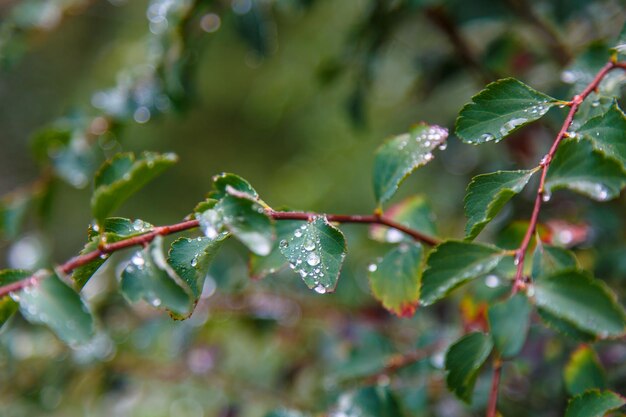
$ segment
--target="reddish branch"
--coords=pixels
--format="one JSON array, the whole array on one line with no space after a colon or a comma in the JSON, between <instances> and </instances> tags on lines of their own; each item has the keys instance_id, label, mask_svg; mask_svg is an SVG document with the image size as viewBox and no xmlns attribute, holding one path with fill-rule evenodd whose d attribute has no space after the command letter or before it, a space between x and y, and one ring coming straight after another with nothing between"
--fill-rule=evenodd
<instances>
[{"instance_id":1,"label":"reddish branch","mask_svg":"<svg viewBox=\"0 0 626 417\"><path fill-rule=\"evenodd\" d=\"M158 236L164 236L198 227L200 223L196 220L188 220L176 224L156 227L146 233L109 244L103 243L97 250L74 257L56 268L59 272L67 274L79 267L90 263L97 259L123 249L135 246L143 246L149 243ZM381 224L398 230L410 236L414 239L430 245L437 245L438 240L382 216L374 215L343 215L329 214L325 217L331 222L350 223ZM26 287L36 284L40 279L45 278L48 274L35 274L27 278L0 287L0 298L12 292L19 291ZM269 209L266 214L276 220L309 220L321 214L302 212L278 212Z\"/></svg>"},{"instance_id":2,"label":"reddish branch","mask_svg":"<svg viewBox=\"0 0 626 417\"><path fill-rule=\"evenodd\" d=\"M486 417L497 417L497 401L499 385L501 374L502 366L502 362L498 357L494 361L493 375L492 382L488 404Z\"/></svg>"}]
</instances>

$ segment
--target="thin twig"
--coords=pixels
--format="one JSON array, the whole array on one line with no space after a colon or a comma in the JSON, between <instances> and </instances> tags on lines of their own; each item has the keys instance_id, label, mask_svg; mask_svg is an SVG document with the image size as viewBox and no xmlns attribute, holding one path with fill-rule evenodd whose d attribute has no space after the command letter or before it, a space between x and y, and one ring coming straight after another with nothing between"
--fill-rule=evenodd
<instances>
[{"instance_id":1,"label":"thin twig","mask_svg":"<svg viewBox=\"0 0 626 417\"><path fill-rule=\"evenodd\" d=\"M492 383L490 391L487 410L486 417L497 417L497 403L499 388L502 366L502 362L500 358L495 358L494 362Z\"/></svg>"}]
</instances>

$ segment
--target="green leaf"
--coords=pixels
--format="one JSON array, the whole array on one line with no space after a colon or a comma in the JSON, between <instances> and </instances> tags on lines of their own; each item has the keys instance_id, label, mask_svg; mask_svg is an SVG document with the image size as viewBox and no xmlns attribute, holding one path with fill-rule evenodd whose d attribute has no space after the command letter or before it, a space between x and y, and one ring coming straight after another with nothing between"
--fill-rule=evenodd
<instances>
[{"instance_id":1,"label":"green leaf","mask_svg":"<svg viewBox=\"0 0 626 417\"><path fill-rule=\"evenodd\" d=\"M493 141L498 142L511 133L525 125L539 119L553 106L559 102L555 99L539 92L513 78L506 78L489 84L486 88L473 97L471 102L465 105L461 110L456 122L456 134L463 142L473 144L480 144Z\"/></svg>"},{"instance_id":2,"label":"green leaf","mask_svg":"<svg viewBox=\"0 0 626 417\"><path fill-rule=\"evenodd\" d=\"M76 292L60 280L56 274L50 274L45 277L40 277L35 285L30 286L17 293L17 298L19 298L20 310L25 319L32 323L39 324L44 324L56 333L59 338L69 344L78 344L87 342L92 336L94 332L93 319L86 305Z\"/></svg>"},{"instance_id":3,"label":"green leaf","mask_svg":"<svg viewBox=\"0 0 626 417\"><path fill-rule=\"evenodd\" d=\"M171 312L175 318L183 318L189 315L192 309L191 291L166 261L162 251L162 238L158 235L150 245L134 254L130 262L123 272L121 282L121 291L128 300L132 302L143 300L155 307L165 308Z\"/></svg>"},{"instance_id":4,"label":"green leaf","mask_svg":"<svg viewBox=\"0 0 626 417\"><path fill-rule=\"evenodd\" d=\"M576 269L578 266L577 260L572 252L563 248L542 244L539 240L533 255L532 270L532 277L537 279L543 276L551 275L558 272L569 269Z\"/></svg>"},{"instance_id":5,"label":"green leaf","mask_svg":"<svg viewBox=\"0 0 626 417\"><path fill-rule=\"evenodd\" d=\"M594 279L582 272L574 270L567 270L536 280L534 286L534 297L536 305L541 309L546 311L559 318L568 322L582 331L593 334L601 338L622 336L626 331L626 314L621 306L617 303L615 295L611 291L602 281Z\"/></svg>"},{"instance_id":6,"label":"green leaf","mask_svg":"<svg viewBox=\"0 0 626 417\"><path fill-rule=\"evenodd\" d=\"M146 152L136 159L133 153L117 154L114 158L104 163L96 174L94 181L95 190L91 200L92 212L97 221L100 225L107 216L133 194L139 190L155 177L174 164L177 160L177 156L171 153L161 154Z\"/></svg>"},{"instance_id":7,"label":"green leaf","mask_svg":"<svg viewBox=\"0 0 626 417\"><path fill-rule=\"evenodd\" d=\"M0 298L0 329L8 321L19 308L18 303L14 301L9 295ZM27 278L33 274L29 271L21 270L0 270L0 286L4 286Z\"/></svg>"},{"instance_id":8,"label":"green leaf","mask_svg":"<svg viewBox=\"0 0 626 417\"><path fill-rule=\"evenodd\" d=\"M465 231L467 240L473 240L482 230L498 213L507 202L516 194L522 191L536 170L520 170L518 171L500 171L488 174L484 174L474 177L469 185L465 199L465 213L468 220Z\"/></svg>"},{"instance_id":9,"label":"green leaf","mask_svg":"<svg viewBox=\"0 0 626 417\"><path fill-rule=\"evenodd\" d=\"M218 200L229 194L227 191L227 187L248 195L254 199L258 199L258 194L251 185L250 183L238 175L230 173L222 173L213 177L213 190L209 194L209 198Z\"/></svg>"},{"instance_id":10,"label":"green leaf","mask_svg":"<svg viewBox=\"0 0 626 417\"><path fill-rule=\"evenodd\" d=\"M621 189L626 183L626 174L618 162L605 156L602 152L593 149L591 142L585 139L569 139L563 141L560 145L549 168L545 185L545 190L548 196L556 189L569 189L587 196L598 201L605 201L617 197Z\"/></svg>"},{"instance_id":11,"label":"green leaf","mask_svg":"<svg viewBox=\"0 0 626 417\"><path fill-rule=\"evenodd\" d=\"M616 40L615 40L613 48L611 48L611 51L618 53L622 53L620 54L626 53L626 24L624 24Z\"/></svg>"},{"instance_id":12,"label":"green leaf","mask_svg":"<svg viewBox=\"0 0 626 417\"><path fill-rule=\"evenodd\" d=\"M424 165L433 159L433 150L444 143L449 135L447 129L434 125L421 124L412 128L410 132L389 139L378 148L375 155L373 175L373 182L376 201L380 205L391 198L395 193L402 181L417 168Z\"/></svg>"},{"instance_id":13,"label":"green leaf","mask_svg":"<svg viewBox=\"0 0 626 417\"><path fill-rule=\"evenodd\" d=\"M226 229L230 232L253 252L261 256L267 256L271 251L275 238L274 223L272 219L265 214L264 209L259 203L246 197L242 197L231 195L227 195L220 200L214 209L219 213L220 219Z\"/></svg>"},{"instance_id":14,"label":"green leaf","mask_svg":"<svg viewBox=\"0 0 626 417\"><path fill-rule=\"evenodd\" d=\"M292 220L282 220L275 223L276 236L270 253L266 256L259 256L251 252L249 262L249 269L250 277L254 279L261 279L270 274L276 273L288 264L288 262L281 252L279 245L281 241L290 238L293 234L303 223L302 221Z\"/></svg>"},{"instance_id":15,"label":"green leaf","mask_svg":"<svg viewBox=\"0 0 626 417\"><path fill-rule=\"evenodd\" d=\"M494 269L504 255L503 251L495 247L472 243L455 241L448 241L440 244L429 255L426 268L423 274L420 301L421 305L430 305L446 296L453 290L464 283L479 276L487 273Z\"/></svg>"},{"instance_id":16,"label":"green leaf","mask_svg":"<svg viewBox=\"0 0 626 417\"><path fill-rule=\"evenodd\" d=\"M133 221L129 219L117 217L105 219L103 226L91 225L88 231L89 240L80 252L81 255L89 253L98 249L102 238L108 243L112 243L138 235L143 234L151 230L154 226L139 219ZM106 256L97 258L90 262L75 269L72 274L72 279L78 289L82 289L89 280L110 256ZM102 229L102 234L99 233Z\"/></svg>"},{"instance_id":17,"label":"green leaf","mask_svg":"<svg viewBox=\"0 0 626 417\"><path fill-rule=\"evenodd\" d=\"M383 305L386 309L401 317L411 317L414 313L419 304L419 295L421 276L421 265L423 254L422 246L418 244L402 243L384 256L379 262L370 265L368 277L373 294Z\"/></svg>"},{"instance_id":18,"label":"green leaf","mask_svg":"<svg viewBox=\"0 0 626 417\"><path fill-rule=\"evenodd\" d=\"M31 202L30 195L21 194L17 194L13 197L8 197L0 200L0 237L3 237L7 239L13 239L18 236L26 214Z\"/></svg>"},{"instance_id":19,"label":"green leaf","mask_svg":"<svg viewBox=\"0 0 626 417\"><path fill-rule=\"evenodd\" d=\"M307 417L308 415L296 410L286 409L281 409L277 410L274 410L265 415L265 417Z\"/></svg>"},{"instance_id":20,"label":"green leaf","mask_svg":"<svg viewBox=\"0 0 626 417\"><path fill-rule=\"evenodd\" d=\"M396 398L388 385L377 385L362 388L342 394L339 399L338 404L329 415L336 416L382 417L403 417L404 415Z\"/></svg>"},{"instance_id":21,"label":"green leaf","mask_svg":"<svg viewBox=\"0 0 626 417\"><path fill-rule=\"evenodd\" d=\"M581 342L591 342L596 340L596 336L592 333L587 332L579 329L569 322L564 320L545 310L538 309L538 314L546 326L562 335Z\"/></svg>"},{"instance_id":22,"label":"green leaf","mask_svg":"<svg viewBox=\"0 0 626 417\"><path fill-rule=\"evenodd\" d=\"M575 395L580 394L590 389L602 389L606 388L606 375L594 351L588 346L583 345L575 351L573 353L564 369L564 379L567 390L570 395Z\"/></svg>"},{"instance_id":23,"label":"green leaf","mask_svg":"<svg viewBox=\"0 0 626 417\"><path fill-rule=\"evenodd\" d=\"M183 237L176 240L171 245L168 256L168 262L177 275L181 277L190 289L196 301L200 297L205 279L209 269L210 264L220 248L227 235L223 235L215 239L211 239L206 237L200 237L193 239Z\"/></svg>"},{"instance_id":24,"label":"green leaf","mask_svg":"<svg viewBox=\"0 0 626 417\"><path fill-rule=\"evenodd\" d=\"M521 350L526 339L529 327L530 319L531 307L525 295L520 293L504 301L495 304L488 309L488 316L490 329L495 345L497 349L503 357L512 357L517 355Z\"/></svg>"},{"instance_id":25,"label":"green leaf","mask_svg":"<svg viewBox=\"0 0 626 417\"><path fill-rule=\"evenodd\" d=\"M607 112L600 116L592 118L585 123L576 133L589 139L594 148L600 151L606 156L614 159L621 163L622 168L626 168L626 116L619 108L615 100Z\"/></svg>"},{"instance_id":26,"label":"green leaf","mask_svg":"<svg viewBox=\"0 0 626 417\"><path fill-rule=\"evenodd\" d=\"M626 402L625 398L613 392L609 391L590 390L571 399L566 410L565 417L603 417L609 412L617 409L623 406Z\"/></svg>"},{"instance_id":27,"label":"green leaf","mask_svg":"<svg viewBox=\"0 0 626 417\"><path fill-rule=\"evenodd\" d=\"M340 230L328 222L325 216L318 216L314 220L303 225L294 232L291 237L280 241L279 245L281 252L289 262L291 268L300 275L307 286L319 293L333 292L337 284L339 275L346 253L346 244L344 235Z\"/></svg>"},{"instance_id":28,"label":"green leaf","mask_svg":"<svg viewBox=\"0 0 626 417\"><path fill-rule=\"evenodd\" d=\"M390 219L396 222L430 236L435 236L437 232L436 226L434 220L435 217L430 206L424 197L419 195L412 196L386 209L384 214L385 218ZM395 229L377 224L370 225L370 237L375 240L383 242L396 243L402 241L413 242L414 240L409 236Z\"/></svg>"},{"instance_id":29,"label":"green leaf","mask_svg":"<svg viewBox=\"0 0 626 417\"><path fill-rule=\"evenodd\" d=\"M476 379L478 375L478 371L485 362L493 348L493 340L487 335L480 332L473 332L464 336L452 345L446 353L445 362L445 368L448 373L446 378L446 382L449 389L451 391L463 401L470 403Z\"/></svg>"}]
</instances>

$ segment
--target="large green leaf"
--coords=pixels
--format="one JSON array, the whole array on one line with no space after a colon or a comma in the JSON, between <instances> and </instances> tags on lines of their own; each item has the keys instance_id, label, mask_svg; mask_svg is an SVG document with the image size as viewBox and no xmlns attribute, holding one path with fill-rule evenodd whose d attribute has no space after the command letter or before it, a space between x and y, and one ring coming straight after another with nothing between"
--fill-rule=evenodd
<instances>
[{"instance_id":1,"label":"large green leaf","mask_svg":"<svg viewBox=\"0 0 626 417\"><path fill-rule=\"evenodd\" d=\"M177 160L177 156L171 153L161 154L145 152L137 159L133 153L118 154L112 159L104 163L96 174L94 181L94 193L91 200L92 212L97 221L100 225L107 216L133 194L139 190L155 177L174 164Z\"/></svg>"},{"instance_id":2,"label":"large green leaf","mask_svg":"<svg viewBox=\"0 0 626 417\"><path fill-rule=\"evenodd\" d=\"M78 344L87 342L92 336L94 331L92 317L87 307L78 294L72 289L60 280L56 274L51 274L46 277L40 277L35 285L30 286L17 293L14 299L18 299L22 315L31 323L44 324L54 331L62 340L69 344Z\"/></svg>"},{"instance_id":3,"label":"large green leaf","mask_svg":"<svg viewBox=\"0 0 626 417\"><path fill-rule=\"evenodd\" d=\"M623 168L626 168L626 116L619 108L615 102L614 102L607 112L602 115L589 120L578 130L577 134L581 135L590 140L594 148L599 150L607 156L620 162Z\"/></svg>"},{"instance_id":4,"label":"large green leaf","mask_svg":"<svg viewBox=\"0 0 626 417\"><path fill-rule=\"evenodd\" d=\"M470 280L487 273L495 267L504 255L503 251L495 247L472 243L455 241L446 241L435 248L430 254L427 261L427 267L423 273L420 300L421 305L430 305L444 297L457 287Z\"/></svg>"},{"instance_id":5,"label":"large green leaf","mask_svg":"<svg viewBox=\"0 0 626 417\"><path fill-rule=\"evenodd\" d=\"M98 249L102 239L108 243L112 243L145 233L151 230L154 226L140 219L132 220L126 218L115 217L105 219L103 226L91 225L88 231L89 240L80 252L81 255L89 253ZM80 290L105 262L108 258L108 254L95 259L89 263L77 267L72 273L72 280Z\"/></svg>"},{"instance_id":6,"label":"large green leaf","mask_svg":"<svg viewBox=\"0 0 626 417\"><path fill-rule=\"evenodd\" d=\"M290 238L293 234L303 223L302 221L292 220L282 220L275 223L276 236L270 253L266 256L261 256L251 253L249 263L249 272L252 279L260 279L270 274L277 272L289 263L282 254L279 246L281 241Z\"/></svg>"},{"instance_id":7,"label":"large green leaf","mask_svg":"<svg viewBox=\"0 0 626 417\"><path fill-rule=\"evenodd\" d=\"M131 260L122 273L121 290L125 297L132 302L143 300L155 307L162 307L167 309L177 318L183 318L189 315L192 309L191 291L183 280L166 261L162 251L162 238L158 235L150 245L134 254Z\"/></svg>"},{"instance_id":8,"label":"large green leaf","mask_svg":"<svg viewBox=\"0 0 626 417\"><path fill-rule=\"evenodd\" d=\"M403 180L416 169L432 160L434 149L444 144L448 136L448 130L434 125L421 124L412 128L410 132L389 139L376 150L373 174L373 182L376 201L380 205L392 197Z\"/></svg>"},{"instance_id":9,"label":"large green leaf","mask_svg":"<svg viewBox=\"0 0 626 417\"><path fill-rule=\"evenodd\" d=\"M625 398L613 392L609 391L590 390L571 399L568 404L565 417L603 417L609 412L617 409L623 406L626 402Z\"/></svg>"},{"instance_id":10,"label":"large green leaf","mask_svg":"<svg viewBox=\"0 0 626 417\"><path fill-rule=\"evenodd\" d=\"M318 216L314 220L303 225L294 231L290 238L281 240L279 244L281 252L287 259L291 268L301 276L307 286L319 293L331 292L335 289L342 264L346 254L346 243L343 233L329 222L324 216Z\"/></svg>"},{"instance_id":11,"label":"large green leaf","mask_svg":"<svg viewBox=\"0 0 626 417\"><path fill-rule=\"evenodd\" d=\"M480 232L497 214L502 208L513 196L521 191L529 181L535 170L520 170L518 171L500 171L492 173L479 175L473 178L469 185L465 199L465 213L468 220L465 231L467 240L473 240Z\"/></svg>"},{"instance_id":12,"label":"large green leaf","mask_svg":"<svg viewBox=\"0 0 626 417\"><path fill-rule=\"evenodd\" d=\"M584 345L574 351L564 369L564 375L565 385L569 394L574 395L580 394L590 389L604 389L607 383L605 373L595 353L591 347Z\"/></svg>"},{"instance_id":13,"label":"large green leaf","mask_svg":"<svg viewBox=\"0 0 626 417\"><path fill-rule=\"evenodd\" d=\"M435 236L437 232L434 215L430 206L423 196L418 195L409 197L394 205L385 210L384 216L396 222L430 236ZM402 241L415 241L411 237L395 229L378 224L374 224L370 226L370 238L383 242L396 243Z\"/></svg>"},{"instance_id":14,"label":"large green leaf","mask_svg":"<svg viewBox=\"0 0 626 417\"><path fill-rule=\"evenodd\" d=\"M543 309L538 309L538 315L546 326L562 335L581 342L591 342L596 340L596 336L592 333L581 330L568 321L564 320L553 314Z\"/></svg>"},{"instance_id":15,"label":"large green leaf","mask_svg":"<svg viewBox=\"0 0 626 417\"><path fill-rule=\"evenodd\" d=\"M19 309L18 303L14 301L9 295L0 298L0 329L7 321ZM0 286L4 286L27 278L33 274L29 271L21 270L2 270L0 273Z\"/></svg>"},{"instance_id":16,"label":"large green leaf","mask_svg":"<svg viewBox=\"0 0 626 417\"><path fill-rule=\"evenodd\" d=\"M512 357L518 354L521 350L526 339L529 327L530 319L531 307L525 295L518 293L509 299L495 304L489 308L488 313L489 323L494 342L497 349L503 357Z\"/></svg>"},{"instance_id":17,"label":"large green leaf","mask_svg":"<svg viewBox=\"0 0 626 417\"><path fill-rule=\"evenodd\" d=\"M274 223L272 219L265 214L264 209L257 201L244 196L226 195L217 203L214 209L217 213L226 230L230 232L253 252L261 256L265 256L270 253L275 239Z\"/></svg>"},{"instance_id":18,"label":"large green leaf","mask_svg":"<svg viewBox=\"0 0 626 417\"><path fill-rule=\"evenodd\" d=\"M536 279L543 276L551 275L558 272L569 269L574 269L578 267L577 260L572 252L563 248L543 244L539 240L532 258L532 277Z\"/></svg>"},{"instance_id":19,"label":"large green leaf","mask_svg":"<svg viewBox=\"0 0 626 417\"><path fill-rule=\"evenodd\" d=\"M403 417L404 415L396 398L388 385L377 385L362 388L342 394L339 398L338 404L329 415L334 416L344 416L348 417L352 416L367 417Z\"/></svg>"},{"instance_id":20,"label":"large green leaf","mask_svg":"<svg viewBox=\"0 0 626 417\"><path fill-rule=\"evenodd\" d=\"M370 264L368 277L373 294L383 305L387 309L401 317L411 317L414 313L419 304L419 298L421 271L421 263L423 255L423 250L421 245L414 243L403 243L387 253L379 262Z\"/></svg>"},{"instance_id":21,"label":"large green leaf","mask_svg":"<svg viewBox=\"0 0 626 417\"><path fill-rule=\"evenodd\" d=\"M172 243L168 255L168 263L180 278L182 278L190 289L196 301L200 297L205 279L212 260L216 255L227 235L222 235L217 238L213 239L206 237L199 237L194 239L182 237Z\"/></svg>"},{"instance_id":22,"label":"large green leaf","mask_svg":"<svg viewBox=\"0 0 626 417\"><path fill-rule=\"evenodd\" d=\"M558 103L556 99L539 92L513 78L507 78L492 83L472 98L472 101L463 107L456 121L456 134L464 143L479 144L493 141L497 142L521 127L540 118L554 105Z\"/></svg>"},{"instance_id":23,"label":"large green leaf","mask_svg":"<svg viewBox=\"0 0 626 417\"><path fill-rule=\"evenodd\" d=\"M449 390L466 402L470 404L475 383L479 370L485 362L493 348L493 340L487 335L480 332L473 332L464 336L452 345L447 352L445 359L445 368L447 372L446 382Z\"/></svg>"},{"instance_id":24,"label":"large green leaf","mask_svg":"<svg viewBox=\"0 0 626 417\"><path fill-rule=\"evenodd\" d=\"M534 286L534 296L536 305L540 308L586 332L591 333L601 338L622 336L626 331L626 314L623 308L617 303L615 295L611 291L602 281L594 279L582 272L574 270L567 270L536 280Z\"/></svg>"},{"instance_id":25,"label":"large green leaf","mask_svg":"<svg viewBox=\"0 0 626 417\"><path fill-rule=\"evenodd\" d=\"M590 141L586 139L570 139L562 141L549 168L545 185L545 191L548 196L556 189L569 189L577 192L599 201L605 201L617 197L626 182L626 175L619 162L606 156L601 152L594 149Z\"/></svg>"}]
</instances>

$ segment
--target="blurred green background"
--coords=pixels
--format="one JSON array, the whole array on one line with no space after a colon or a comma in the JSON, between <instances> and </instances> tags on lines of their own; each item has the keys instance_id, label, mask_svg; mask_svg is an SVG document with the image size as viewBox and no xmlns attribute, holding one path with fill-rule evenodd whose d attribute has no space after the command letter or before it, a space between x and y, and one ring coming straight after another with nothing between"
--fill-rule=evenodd
<instances>
[{"instance_id":1,"label":"blurred green background","mask_svg":"<svg viewBox=\"0 0 626 417\"><path fill-rule=\"evenodd\" d=\"M622 1L345 1L205 1L205 10L192 21L194 38L188 58L193 68L185 79L190 83L182 105L175 105L141 123L120 116L98 159L117 151L174 151L181 162L124 204L115 214L159 224L177 223L209 191L212 174L235 172L250 181L269 205L330 213L371 213L375 206L370 178L374 152L384 139L422 121L451 128L461 106L490 79L511 75L560 98L568 97L569 87L561 82L562 72L593 41L604 41L616 35L625 19ZM191 319L179 324L144 306L129 306L116 291L115 264L97 275L85 290L100 322L101 334L88 347L65 348L48 330L27 325L18 316L0 335L0 416L260 416L280 405L321 413L335 402L341 388L354 386L383 355L407 351L439 341L447 345L460 331L458 307L450 305L403 320L390 317L369 294L365 266L386 247L368 241L365 226L344 225L350 251L336 294L321 297L307 290L298 277L287 272L258 281L249 281L244 250L232 241L215 263L199 308ZM41 172L31 155L30 136L61 117L98 116L97 93L144 69L151 50L150 6L168 1L10 1L0 4L0 47L15 49L0 76L0 195L32 182ZM462 236L464 190L473 174L534 164L563 115L554 109L545 124L523 130L505 144L475 148L450 138L446 152L437 152L435 161L405 182L394 202L414 194L425 194L434 210L441 236ZM90 221L90 185L79 189L57 180L44 220L29 217L17 242L0 241L0 269L15 267L16 248L33 252L31 267L61 262L81 250ZM558 369L539 368L536 359L560 365L572 344L539 337L518 362L506 370L503 409L510 415L560 416L566 401ZM484 406L488 379L481 378L473 409L461 404L446 392L440 367L442 347L432 358L415 364L390 382L408 416L471 415ZM581 210L571 208L573 199L549 213L566 211L575 221L612 220L624 231L621 218L593 211L580 199ZM505 223L528 215L531 199L524 195L484 235L485 241L499 233ZM612 382L625 386L626 368L615 367ZM616 361L626 356L623 346L617 346L605 361ZM567 47L565 57L555 53L555 40ZM623 198L610 207L618 212L624 208ZM10 24L20 29L5 37ZM120 262L131 254L115 255Z\"/></svg>"}]
</instances>

